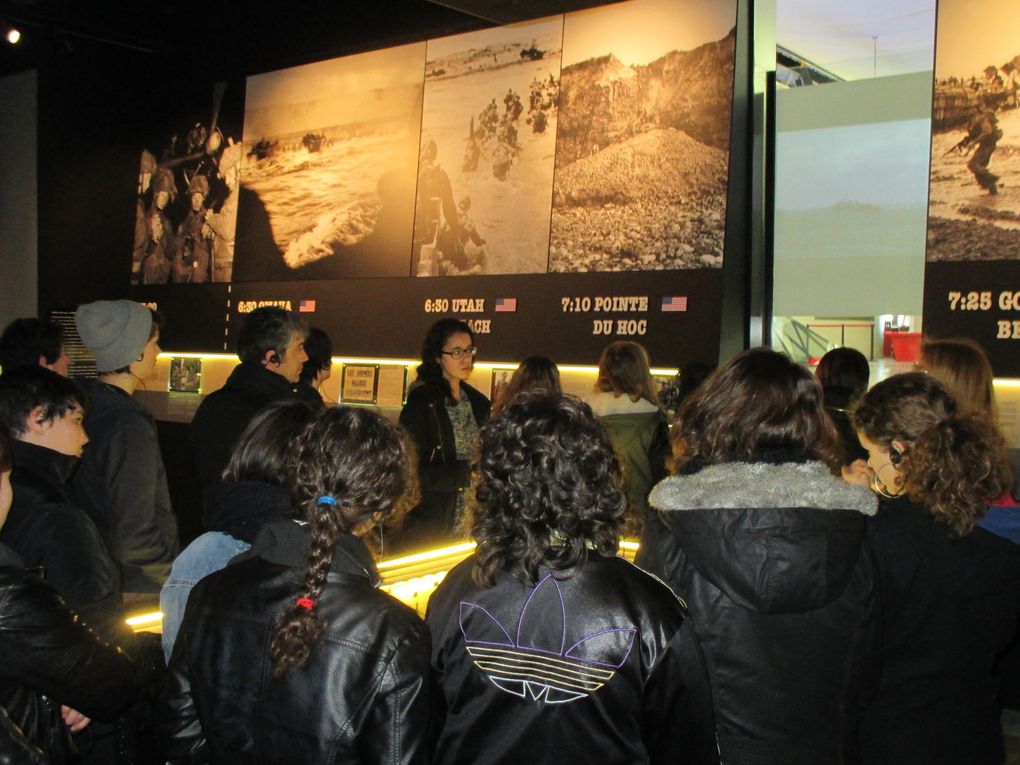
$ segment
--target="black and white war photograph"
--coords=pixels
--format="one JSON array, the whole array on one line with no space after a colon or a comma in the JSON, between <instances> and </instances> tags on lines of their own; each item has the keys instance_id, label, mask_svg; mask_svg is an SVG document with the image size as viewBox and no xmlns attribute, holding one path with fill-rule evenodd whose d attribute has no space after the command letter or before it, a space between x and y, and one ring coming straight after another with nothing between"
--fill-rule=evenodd
<instances>
[{"instance_id":1,"label":"black and white war photograph","mask_svg":"<svg viewBox=\"0 0 1020 765\"><path fill-rule=\"evenodd\" d=\"M135 229L131 274L131 284L201 283L230 281L232 277L239 174L242 151L240 128L240 105L243 98L243 83L220 82L208 93L196 95L191 105L178 104L180 117L163 124L141 152L138 178Z\"/></svg>"},{"instance_id":2,"label":"black and white war photograph","mask_svg":"<svg viewBox=\"0 0 1020 765\"><path fill-rule=\"evenodd\" d=\"M722 265L725 226L735 47L736 2L732 0L635 0L573 13L565 16L550 248L550 271L561 272L716 268Z\"/></svg>"},{"instance_id":3,"label":"black and white war photograph","mask_svg":"<svg viewBox=\"0 0 1020 765\"><path fill-rule=\"evenodd\" d=\"M549 228L559 84L562 16L432 40L428 44L411 275L424 276L480 274L544 273L547 269Z\"/></svg>"},{"instance_id":4,"label":"black and white war photograph","mask_svg":"<svg viewBox=\"0 0 1020 765\"><path fill-rule=\"evenodd\" d=\"M936 36L927 248L928 261L976 261L1020 259L1020 80L1020 5L1011 0L982 0L979 14L970 0L939 0Z\"/></svg>"},{"instance_id":5,"label":"black and white war photograph","mask_svg":"<svg viewBox=\"0 0 1020 765\"><path fill-rule=\"evenodd\" d=\"M409 274L425 57L424 42L334 59L250 77L247 81L244 120L244 155L242 161L234 281L316 280L355 277L405 276Z\"/></svg>"}]
</instances>

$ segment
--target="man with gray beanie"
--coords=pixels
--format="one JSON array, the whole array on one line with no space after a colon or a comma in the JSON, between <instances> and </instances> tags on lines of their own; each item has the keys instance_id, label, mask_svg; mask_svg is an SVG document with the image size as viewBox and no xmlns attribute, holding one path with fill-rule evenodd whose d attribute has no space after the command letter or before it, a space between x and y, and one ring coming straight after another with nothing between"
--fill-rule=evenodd
<instances>
[{"instance_id":1,"label":"man with gray beanie","mask_svg":"<svg viewBox=\"0 0 1020 765\"><path fill-rule=\"evenodd\" d=\"M157 314L134 300L98 301L81 305L74 315L80 338L96 359L99 379L81 381L91 401L85 424L90 440L72 483L80 505L90 515L105 538L121 572L125 602L144 600L157 595L179 550L177 526L171 505L165 469L160 452L155 421L149 412L132 397L137 387L152 374L159 351L160 320Z\"/></svg>"}]
</instances>

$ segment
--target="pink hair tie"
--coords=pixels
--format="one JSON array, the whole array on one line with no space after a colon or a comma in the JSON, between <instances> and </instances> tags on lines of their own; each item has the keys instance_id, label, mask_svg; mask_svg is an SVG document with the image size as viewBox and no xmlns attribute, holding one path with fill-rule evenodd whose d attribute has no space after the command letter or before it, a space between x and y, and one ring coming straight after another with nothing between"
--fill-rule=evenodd
<instances>
[{"instance_id":1,"label":"pink hair tie","mask_svg":"<svg viewBox=\"0 0 1020 765\"><path fill-rule=\"evenodd\" d=\"M296 605L310 612L315 608L315 602L312 598L303 597L296 600Z\"/></svg>"}]
</instances>

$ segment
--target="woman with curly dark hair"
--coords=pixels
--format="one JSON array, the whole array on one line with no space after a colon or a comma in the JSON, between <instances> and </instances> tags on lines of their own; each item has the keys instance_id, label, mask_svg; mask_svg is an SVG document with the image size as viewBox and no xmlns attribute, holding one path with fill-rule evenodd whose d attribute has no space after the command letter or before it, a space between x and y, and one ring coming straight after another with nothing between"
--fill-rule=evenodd
<instances>
[{"instance_id":1,"label":"woman with curly dark hair","mask_svg":"<svg viewBox=\"0 0 1020 765\"><path fill-rule=\"evenodd\" d=\"M470 483L469 464L478 449L478 430L489 417L491 404L485 396L466 382L472 372L477 351L472 330L466 323L454 318L444 318L436 322L429 330L423 343L422 362L417 369L418 379L409 392L406 404L400 414L400 422L412 436L417 448L422 496L420 505L409 513L397 543L407 549L444 542L457 535L466 509L467 489Z\"/></svg>"},{"instance_id":2,"label":"woman with curly dark hair","mask_svg":"<svg viewBox=\"0 0 1020 765\"><path fill-rule=\"evenodd\" d=\"M479 544L475 554L451 570L432 597L426 619L433 636L432 664L443 695L435 763L512 763L557 761L631 763L718 762L711 722L711 701L704 664L680 603L664 585L616 556L626 499L619 482L619 463L604 431L585 403L568 396L537 392L523 394L482 430L472 534Z\"/></svg>"},{"instance_id":3,"label":"woman with curly dark hair","mask_svg":"<svg viewBox=\"0 0 1020 765\"><path fill-rule=\"evenodd\" d=\"M995 662L1014 637L1020 605L1020 547L977 526L990 500L1000 495L1011 480L1002 437L983 414L961 414L949 390L929 375L914 373L895 376L875 385L859 402L853 417L880 492L888 498L868 533L879 570L883 632L880 682L874 699L862 718L862 750L867 761L906 763L1001 763L1003 759Z\"/></svg>"},{"instance_id":4,"label":"woman with curly dark hair","mask_svg":"<svg viewBox=\"0 0 1020 765\"><path fill-rule=\"evenodd\" d=\"M161 702L161 725L168 762L413 763L427 760L426 742L430 721L428 698L428 631L414 612L379 590L373 561L360 537L397 510L416 483L408 446L400 428L366 409L334 408L319 414L296 441L289 480L296 519L269 523L263 528L251 550L197 584L192 591L170 663L170 677Z\"/></svg>"},{"instance_id":5,"label":"woman with curly dark hair","mask_svg":"<svg viewBox=\"0 0 1020 765\"><path fill-rule=\"evenodd\" d=\"M875 636L873 575L863 545L867 518L875 513L877 502L868 490L833 477L826 465L836 446L835 430L824 410L820 385L807 370L780 353L760 348L746 351L717 369L683 405L672 433L680 473L655 486L648 501L658 511L648 517L636 563L664 579L687 603L711 671L719 750L726 763L838 763L852 761L856 740L856 713L863 674L874 653L868 646Z\"/></svg>"}]
</instances>

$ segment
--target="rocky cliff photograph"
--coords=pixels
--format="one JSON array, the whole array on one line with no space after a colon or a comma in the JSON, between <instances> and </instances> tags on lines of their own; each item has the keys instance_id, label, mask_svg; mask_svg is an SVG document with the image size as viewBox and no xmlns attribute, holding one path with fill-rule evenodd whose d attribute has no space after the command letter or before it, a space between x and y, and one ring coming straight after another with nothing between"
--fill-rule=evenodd
<instances>
[{"instance_id":1,"label":"rocky cliff photograph","mask_svg":"<svg viewBox=\"0 0 1020 765\"><path fill-rule=\"evenodd\" d=\"M724 1L707 3L696 0L635 0L565 15L548 270L556 272L682 269L722 267L734 69L736 2Z\"/></svg>"},{"instance_id":2,"label":"rocky cliff photograph","mask_svg":"<svg viewBox=\"0 0 1020 765\"><path fill-rule=\"evenodd\" d=\"M1002 0L990 0L982 5L981 15L974 14L972 4L961 0L940 0L938 11L933 102L927 255L929 261L1020 260L1020 57L1020 5Z\"/></svg>"}]
</instances>

